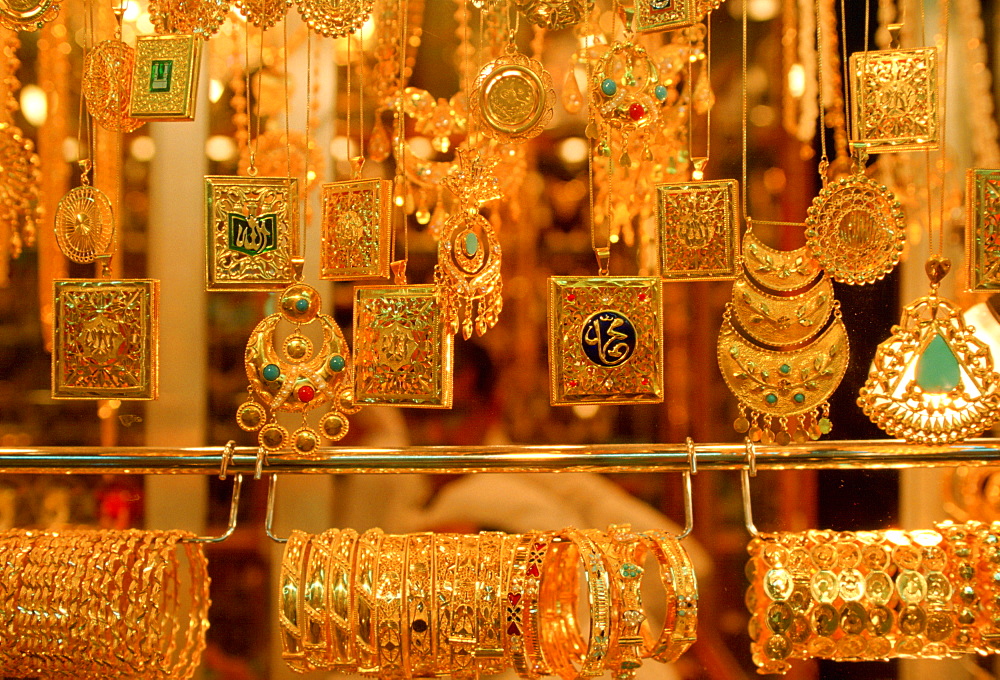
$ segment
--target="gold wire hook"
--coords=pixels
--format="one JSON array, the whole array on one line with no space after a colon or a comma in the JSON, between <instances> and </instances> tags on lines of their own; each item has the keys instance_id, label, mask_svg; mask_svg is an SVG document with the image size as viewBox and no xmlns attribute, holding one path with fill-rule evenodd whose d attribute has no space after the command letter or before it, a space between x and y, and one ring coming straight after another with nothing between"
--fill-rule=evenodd
<instances>
[{"instance_id":1,"label":"gold wire hook","mask_svg":"<svg viewBox=\"0 0 1000 680\"><path fill-rule=\"evenodd\" d=\"M741 470L741 486L745 526L752 537L757 537L759 533L753 521L751 500L750 495L750 476L756 476L756 454L755 445L748 436L745 440L747 462L747 466Z\"/></svg>"},{"instance_id":2,"label":"gold wire hook","mask_svg":"<svg viewBox=\"0 0 1000 680\"><path fill-rule=\"evenodd\" d=\"M692 437L686 437L686 443L689 465L689 469L683 472L683 488L685 519L685 529L676 537L679 541L690 535L693 529L693 510L692 475L697 474L697 467L695 447Z\"/></svg>"},{"instance_id":3,"label":"gold wire hook","mask_svg":"<svg viewBox=\"0 0 1000 680\"><path fill-rule=\"evenodd\" d=\"M255 467L254 479L259 480L262 478L263 468L267 461L267 450L263 446L259 446L258 448Z\"/></svg>"},{"instance_id":4,"label":"gold wire hook","mask_svg":"<svg viewBox=\"0 0 1000 680\"><path fill-rule=\"evenodd\" d=\"M185 540L184 542L195 543L218 543L223 541L231 536L236 528L240 497L243 478L242 474L234 474L233 489L228 526L225 532L217 537L193 537ZM225 468L225 453L224 455L223 471Z\"/></svg>"},{"instance_id":5,"label":"gold wire hook","mask_svg":"<svg viewBox=\"0 0 1000 680\"><path fill-rule=\"evenodd\" d=\"M230 464L235 453L235 440L229 440L224 447L221 459L220 472L218 476L220 480L225 480L227 477L227 472L229 464Z\"/></svg>"},{"instance_id":6,"label":"gold wire hook","mask_svg":"<svg viewBox=\"0 0 1000 680\"><path fill-rule=\"evenodd\" d=\"M272 474L269 479L265 526L265 534L274 542L281 544L287 543L288 538L282 538L275 535L272 531L274 508L274 500L276 493L277 479L279 475Z\"/></svg>"}]
</instances>

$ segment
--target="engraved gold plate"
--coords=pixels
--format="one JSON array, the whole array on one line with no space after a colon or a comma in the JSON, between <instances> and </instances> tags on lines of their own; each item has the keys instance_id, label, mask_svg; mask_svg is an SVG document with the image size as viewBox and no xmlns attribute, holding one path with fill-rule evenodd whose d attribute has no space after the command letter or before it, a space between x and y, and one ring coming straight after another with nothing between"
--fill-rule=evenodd
<instances>
[{"instance_id":1,"label":"engraved gold plate","mask_svg":"<svg viewBox=\"0 0 1000 680\"><path fill-rule=\"evenodd\" d=\"M968 275L968 286L972 291L1000 291L1000 169L986 169L974 168L967 171L966 240Z\"/></svg>"},{"instance_id":2,"label":"engraved gold plate","mask_svg":"<svg viewBox=\"0 0 1000 680\"><path fill-rule=\"evenodd\" d=\"M945 444L975 436L992 426L1000 416L1000 382L989 347L974 335L974 329L964 323L961 310L951 302L937 295L938 283L943 274L931 272L933 261L927 266L933 283L931 293L906 306L892 336L879 345L868 378L860 391L858 403L873 422L892 436L916 443Z\"/></svg>"},{"instance_id":3,"label":"engraved gold plate","mask_svg":"<svg viewBox=\"0 0 1000 680\"><path fill-rule=\"evenodd\" d=\"M206 189L207 290L267 290L282 289L296 281L295 261L299 256L298 192L296 179L276 177L205 176Z\"/></svg>"},{"instance_id":4,"label":"engraved gold plate","mask_svg":"<svg viewBox=\"0 0 1000 680\"><path fill-rule=\"evenodd\" d=\"M869 284L881 279L895 267L904 248L905 232L905 220L900 204L889 190L861 173L857 173L849 177L832 182L819 193L808 210L806 235L807 245L824 270L836 281L854 285Z\"/></svg>"},{"instance_id":5,"label":"engraved gold plate","mask_svg":"<svg viewBox=\"0 0 1000 680\"><path fill-rule=\"evenodd\" d=\"M110 255L113 245L113 239L115 227L111 203L107 196L96 187L85 185L70 190L59 202L55 216L55 233L57 244L65 256L74 262L85 263L94 262L98 257Z\"/></svg>"},{"instance_id":6,"label":"engraved gold plate","mask_svg":"<svg viewBox=\"0 0 1000 680\"><path fill-rule=\"evenodd\" d=\"M639 32L654 32L678 29L692 25L699 18L696 14L696 2L692 0L638 0L635 4L635 30Z\"/></svg>"},{"instance_id":7,"label":"engraved gold plate","mask_svg":"<svg viewBox=\"0 0 1000 680\"><path fill-rule=\"evenodd\" d=\"M53 0L0 0L0 27L15 31L35 31L41 29L43 25L57 16L60 9L60 2Z\"/></svg>"},{"instance_id":8,"label":"engraved gold plate","mask_svg":"<svg viewBox=\"0 0 1000 680\"><path fill-rule=\"evenodd\" d=\"M775 291L790 291L801 290L813 282L821 274L822 269L817 259L813 257L809 249L804 247L789 251L780 251L772 248L760 241L752 231L748 230L744 235L742 249L742 263L748 274L762 286Z\"/></svg>"},{"instance_id":9,"label":"engraved gold plate","mask_svg":"<svg viewBox=\"0 0 1000 680\"><path fill-rule=\"evenodd\" d=\"M135 62L132 79L130 116L146 120L194 120L195 107L201 61L202 39L192 34L142 36L137 39L135 51Z\"/></svg>"},{"instance_id":10,"label":"engraved gold plate","mask_svg":"<svg viewBox=\"0 0 1000 680\"><path fill-rule=\"evenodd\" d=\"M553 405L660 403L664 395L662 373L663 357L661 299L661 279L647 277L550 277L549 282L549 340L550 400Z\"/></svg>"},{"instance_id":11,"label":"engraved gold plate","mask_svg":"<svg viewBox=\"0 0 1000 680\"><path fill-rule=\"evenodd\" d=\"M385 404L416 407L450 408L452 404L452 370L453 336L446 332L435 285L415 285L417 286L357 287L354 310L355 374L355 402L360 405Z\"/></svg>"},{"instance_id":12,"label":"engraved gold plate","mask_svg":"<svg viewBox=\"0 0 1000 680\"><path fill-rule=\"evenodd\" d=\"M738 183L734 180L720 180L657 185L657 207L661 276L668 280L723 280L736 278L738 271L738 223L736 215Z\"/></svg>"},{"instance_id":13,"label":"engraved gold plate","mask_svg":"<svg viewBox=\"0 0 1000 680\"><path fill-rule=\"evenodd\" d=\"M736 280L733 287L732 308L739 324L753 340L761 344L776 346L794 345L811 340L824 328L834 308L834 293L832 284L826 276L806 292L788 296L775 296L760 289L747 277Z\"/></svg>"},{"instance_id":14,"label":"engraved gold plate","mask_svg":"<svg viewBox=\"0 0 1000 680\"><path fill-rule=\"evenodd\" d=\"M936 149L939 143L940 129L938 98L938 54L935 48L901 49L855 53L850 58L850 80L853 106L854 140L868 144L867 153Z\"/></svg>"},{"instance_id":15,"label":"engraved gold plate","mask_svg":"<svg viewBox=\"0 0 1000 680\"><path fill-rule=\"evenodd\" d=\"M99 399L149 400L157 398L158 380L158 281L144 279L119 281L71 279L54 281L54 335L52 359L52 397L56 399Z\"/></svg>"},{"instance_id":16,"label":"engraved gold plate","mask_svg":"<svg viewBox=\"0 0 1000 680\"><path fill-rule=\"evenodd\" d=\"M373 179L331 183L322 185L322 246L320 262L320 279L351 280L388 277L393 238L391 223L392 181L381 179Z\"/></svg>"},{"instance_id":17,"label":"engraved gold plate","mask_svg":"<svg viewBox=\"0 0 1000 680\"><path fill-rule=\"evenodd\" d=\"M482 123L480 129L486 135L503 143L519 142L537 136L552 119L555 96L551 76L539 62L510 49L506 54L486 64L475 81L470 99L471 115Z\"/></svg>"}]
</instances>

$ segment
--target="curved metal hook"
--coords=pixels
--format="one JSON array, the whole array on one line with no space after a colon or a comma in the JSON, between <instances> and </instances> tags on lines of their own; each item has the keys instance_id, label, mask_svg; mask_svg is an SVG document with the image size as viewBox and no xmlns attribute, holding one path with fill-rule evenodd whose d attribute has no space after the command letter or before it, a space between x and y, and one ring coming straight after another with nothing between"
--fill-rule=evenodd
<instances>
[{"instance_id":1,"label":"curved metal hook","mask_svg":"<svg viewBox=\"0 0 1000 680\"><path fill-rule=\"evenodd\" d=\"M279 475L272 474L269 479L266 514L265 525L265 534L274 542L281 544L287 543L288 538L282 538L275 535L272 531L274 507L274 500L276 493L277 479Z\"/></svg>"},{"instance_id":2,"label":"curved metal hook","mask_svg":"<svg viewBox=\"0 0 1000 680\"><path fill-rule=\"evenodd\" d=\"M227 476L228 465L230 464L235 453L235 440L229 440L224 447L221 459L219 478L221 480L225 480Z\"/></svg>"},{"instance_id":3,"label":"curved metal hook","mask_svg":"<svg viewBox=\"0 0 1000 680\"><path fill-rule=\"evenodd\" d=\"M759 533L753 521L751 500L750 495L750 477L756 476L756 451L753 443L748 436L745 440L747 463L747 467L741 470L741 487L745 526L752 537L757 537Z\"/></svg>"},{"instance_id":4,"label":"curved metal hook","mask_svg":"<svg viewBox=\"0 0 1000 680\"><path fill-rule=\"evenodd\" d=\"M678 540L682 540L692 533L694 521L693 518L693 498L691 476L697 473L696 455L694 442L691 437L686 437L686 443L689 461L689 470L683 472L683 480L684 484L683 488L685 519L685 528L677 537Z\"/></svg>"},{"instance_id":5,"label":"curved metal hook","mask_svg":"<svg viewBox=\"0 0 1000 680\"><path fill-rule=\"evenodd\" d=\"M256 480L262 479L263 467L265 465L267 457L267 450L263 446L259 446L257 453L254 478Z\"/></svg>"},{"instance_id":6,"label":"curved metal hook","mask_svg":"<svg viewBox=\"0 0 1000 680\"><path fill-rule=\"evenodd\" d=\"M236 528L240 497L243 478L243 474L236 474L234 477L231 503L228 526L225 532L221 535L217 537L204 537L200 536L187 539L184 542L197 543L218 543L223 541L231 536Z\"/></svg>"}]
</instances>

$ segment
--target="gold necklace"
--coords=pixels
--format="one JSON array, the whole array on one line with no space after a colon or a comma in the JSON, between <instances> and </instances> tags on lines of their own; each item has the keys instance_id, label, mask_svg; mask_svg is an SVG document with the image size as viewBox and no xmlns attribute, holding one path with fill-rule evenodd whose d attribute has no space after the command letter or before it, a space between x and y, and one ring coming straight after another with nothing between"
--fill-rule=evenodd
<instances>
[{"instance_id":1,"label":"gold necklace","mask_svg":"<svg viewBox=\"0 0 1000 680\"><path fill-rule=\"evenodd\" d=\"M1000 170L973 168L967 171L966 216L966 232L965 236L968 273L968 287L974 291L1000 291Z\"/></svg>"},{"instance_id":2,"label":"gold necklace","mask_svg":"<svg viewBox=\"0 0 1000 680\"><path fill-rule=\"evenodd\" d=\"M13 112L18 111L17 90L21 87L16 75L20 62L16 55L21 42L12 32L0 45L0 56L3 60L0 70L0 85L4 89L0 98L0 167L4 168L4 176L0 186L0 248L7 249L3 257L18 258L24 246L34 246L36 225L40 217L39 198L39 187L41 179L40 162L32 141L14 124Z\"/></svg>"},{"instance_id":3,"label":"gold necklace","mask_svg":"<svg viewBox=\"0 0 1000 680\"><path fill-rule=\"evenodd\" d=\"M469 98L470 110L469 115L479 123L478 130L500 143L518 143L539 135L552 119L555 96L551 76L538 61L517 52L512 37L505 54L486 64L481 70L474 84Z\"/></svg>"},{"instance_id":4,"label":"gold necklace","mask_svg":"<svg viewBox=\"0 0 1000 680\"><path fill-rule=\"evenodd\" d=\"M135 60L135 50L121 40L121 18L124 10L120 7L115 10L117 25L115 38L98 43L85 56L83 68L83 93L89 114L108 130L125 133L134 131L143 125L145 121L133 117L128 113L131 105L132 76Z\"/></svg>"},{"instance_id":5,"label":"gold necklace","mask_svg":"<svg viewBox=\"0 0 1000 680\"><path fill-rule=\"evenodd\" d=\"M194 120L203 41L201 36L193 34L172 34L170 35L140 36L136 41L135 60L132 75L131 104L129 114L134 118L146 120Z\"/></svg>"}]
</instances>

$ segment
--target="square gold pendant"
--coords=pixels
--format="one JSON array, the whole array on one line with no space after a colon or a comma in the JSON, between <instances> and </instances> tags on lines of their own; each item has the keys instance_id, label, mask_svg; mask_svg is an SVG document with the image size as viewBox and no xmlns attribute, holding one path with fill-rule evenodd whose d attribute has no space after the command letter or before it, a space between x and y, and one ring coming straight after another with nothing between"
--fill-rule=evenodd
<instances>
[{"instance_id":1,"label":"square gold pendant","mask_svg":"<svg viewBox=\"0 0 1000 680\"><path fill-rule=\"evenodd\" d=\"M132 117L147 120L194 120L195 108L203 39L189 34L142 36L137 39L133 71L130 113Z\"/></svg>"},{"instance_id":2,"label":"square gold pendant","mask_svg":"<svg viewBox=\"0 0 1000 680\"><path fill-rule=\"evenodd\" d=\"M372 179L331 183L322 185L322 243L319 278L335 280L352 280L388 277L393 239L391 220L392 181L383 179Z\"/></svg>"},{"instance_id":3,"label":"square gold pendant","mask_svg":"<svg viewBox=\"0 0 1000 680\"><path fill-rule=\"evenodd\" d=\"M868 143L868 153L937 149L939 143L940 129L938 97L938 54L935 48L897 49L856 53L850 57L850 80L854 124L852 132L854 141Z\"/></svg>"},{"instance_id":4,"label":"square gold pendant","mask_svg":"<svg viewBox=\"0 0 1000 680\"><path fill-rule=\"evenodd\" d=\"M969 289L975 291L1000 291L1000 169L989 169L973 168L967 170L966 236L967 264L969 272Z\"/></svg>"},{"instance_id":5,"label":"square gold pendant","mask_svg":"<svg viewBox=\"0 0 1000 680\"><path fill-rule=\"evenodd\" d=\"M735 279L738 273L738 234L737 205L738 183L734 180L716 180L657 185L657 212L661 277L667 280L720 280Z\"/></svg>"},{"instance_id":6,"label":"square gold pendant","mask_svg":"<svg viewBox=\"0 0 1000 680\"><path fill-rule=\"evenodd\" d=\"M670 30L687 27L693 24L696 20L694 0L637 0L635 7L635 30L642 32L652 32Z\"/></svg>"},{"instance_id":7,"label":"square gold pendant","mask_svg":"<svg viewBox=\"0 0 1000 680\"><path fill-rule=\"evenodd\" d=\"M550 399L553 405L655 403L663 401L662 363L663 353L661 303L661 279L654 277L549 277L549 341Z\"/></svg>"},{"instance_id":8,"label":"square gold pendant","mask_svg":"<svg viewBox=\"0 0 1000 680\"><path fill-rule=\"evenodd\" d=\"M295 261L299 258L298 180L280 177L205 176L207 250L207 290L214 291L258 290L281 290L296 281Z\"/></svg>"},{"instance_id":9,"label":"square gold pendant","mask_svg":"<svg viewBox=\"0 0 1000 680\"><path fill-rule=\"evenodd\" d=\"M157 398L158 382L158 281L146 279L113 281L105 280L70 279L54 281L54 337L52 359L52 397L56 399L99 399L150 400Z\"/></svg>"},{"instance_id":10,"label":"square gold pendant","mask_svg":"<svg viewBox=\"0 0 1000 680\"><path fill-rule=\"evenodd\" d=\"M451 408L453 379L453 336L446 332L435 285L415 285L411 286L357 287L354 309L354 348L355 403L360 405L389 404L414 407Z\"/></svg>"}]
</instances>

